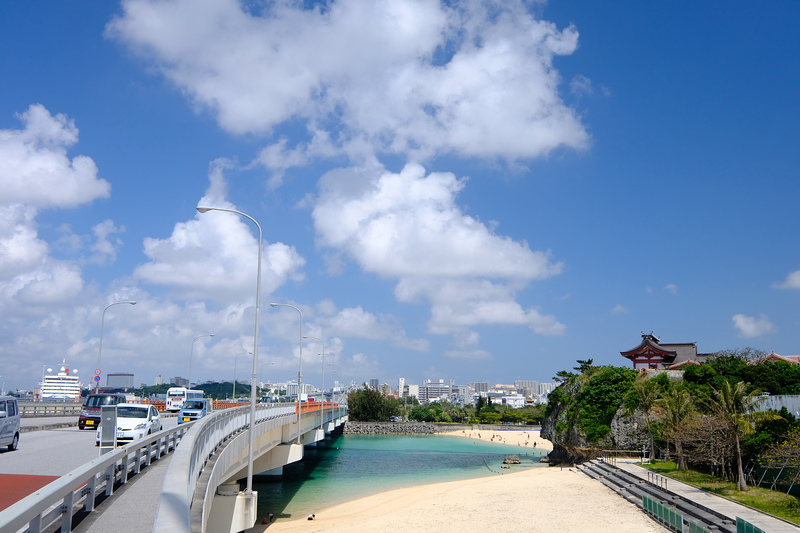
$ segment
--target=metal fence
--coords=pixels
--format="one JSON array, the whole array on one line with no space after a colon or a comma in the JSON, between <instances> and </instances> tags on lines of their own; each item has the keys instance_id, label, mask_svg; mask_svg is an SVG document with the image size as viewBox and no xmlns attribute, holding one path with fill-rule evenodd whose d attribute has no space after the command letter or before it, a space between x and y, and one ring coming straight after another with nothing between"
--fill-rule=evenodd
<instances>
[{"instance_id":1,"label":"metal fence","mask_svg":"<svg viewBox=\"0 0 800 533\"><path fill-rule=\"evenodd\" d=\"M679 533L711 533L711 530L704 527L691 520L684 520L683 515L679 513L674 509L646 495L642 495L642 507L644 511L654 519L672 531ZM747 533L757 533L757 531L748 530ZM744 533L742 530L736 533Z\"/></svg>"},{"instance_id":2,"label":"metal fence","mask_svg":"<svg viewBox=\"0 0 800 533\"><path fill-rule=\"evenodd\" d=\"M77 416L79 415L83 405L81 402L45 402L19 401L18 404L20 411L20 416L24 418L59 416Z\"/></svg>"},{"instance_id":3,"label":"metal fence","mask_svg":"<svg viewBox=\"0 0 800 533\"><path fill-rule=\"evenodd\" d=\"M78 512L93 512L97 499L104 493L106 497L111 496L115 488L127 483L129 475L138 474L142 467L149 466L153 460L157 460L176 448L177 444L193 424L184 424L174 428L161 431L105 454L63 476L0 512L0 531L10 533L15 532L38 533L46 529L51 529L59 523L61 533L69 533L72 529L73 515Z\"/></svg>"},{"instance_id":4,"label":"metal fence","mask_svg":"<svg viewBox=\"0 0 800 533\"><path fill-rule=\"evenodd\" d=\"M755 526L737 516L736 521L737 529L737 533L766 533L765 531Z\"/></svg>"}]
</instances>

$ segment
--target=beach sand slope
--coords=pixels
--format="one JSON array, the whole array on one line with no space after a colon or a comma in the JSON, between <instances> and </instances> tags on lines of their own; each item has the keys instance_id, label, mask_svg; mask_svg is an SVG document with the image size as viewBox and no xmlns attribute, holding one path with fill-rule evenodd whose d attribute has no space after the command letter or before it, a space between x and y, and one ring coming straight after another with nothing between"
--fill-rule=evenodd
<instances>
[{"instance_id":1,"label":"beach sand slope","mask_svg":"<svg viewBox=\"0 0 800 533\"><path fill-rule=\"evenodd\" d=\"M276 522L269 527L269 533L324 532L373 533L377 531L433 531L466 533L491 531L584 533L588 532L641 533L664 533L664 529L633 505L603 485L575 469L542 467L483 478L406 488L385 492L315 512L317 520L297 519Z\"/></svg>"}]
</instances>

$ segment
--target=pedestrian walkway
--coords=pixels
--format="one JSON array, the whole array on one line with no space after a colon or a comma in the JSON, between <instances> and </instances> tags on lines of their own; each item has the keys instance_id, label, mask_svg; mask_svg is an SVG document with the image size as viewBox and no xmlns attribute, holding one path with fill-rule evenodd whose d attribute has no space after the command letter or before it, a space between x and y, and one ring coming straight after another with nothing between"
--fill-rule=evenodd
<instances>
[{"instance_id":1,"label":"pedestrian walkway","mask_svg":"<svg viewBox=\"0 0 800 533\"><path fill-rule=\"evenodd\" d=\"M667 482L665 492L677 495L724 516L728 518L735 523L737 516L756 527L768 533L800 533L800 527L775 517L679 481L670 478ZM647 482L650 471L636 464L636 459L617 459L616 467Z\"/></svg>"}]
</instances>

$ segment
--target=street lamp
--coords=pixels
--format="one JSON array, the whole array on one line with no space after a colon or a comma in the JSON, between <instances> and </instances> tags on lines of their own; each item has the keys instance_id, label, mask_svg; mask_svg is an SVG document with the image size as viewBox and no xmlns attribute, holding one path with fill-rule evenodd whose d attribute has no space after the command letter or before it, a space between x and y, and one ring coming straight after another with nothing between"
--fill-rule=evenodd
<instances>
[{"instance_id":1,"label":"street lamp","mask_svg":"<svg viewBox=\"0 0 800 533\"><path fill-rule=\"evenodd\" d=\"M299 358L298 383L297 414L298 427L297 430L297 443L300 444L300 418L302 389L302 342L303 338L302 329L302 314L301 310L293 305L288 304L270 303L271 307L283 306L295 309L300 315L300 335Z\"/></svg>"},{"instance_id":2,"label":"street lamp","mask_svg":"<svg viewBox=\"0 0 800 533\"><path fill-rule=\"evenodd\" d=\"M322 363L322 375L321 380L322 400L320 422L320 430L323 430L324 416L324 401L325 397L324 390L324 378L325 358L324 342L321 338L313 336L304 336L303 339L314 339L320 341L322 345L322 351L321 355Z\"/></svg>"},{"instance_id":3,"label":"street lamp","mask_svg":"<svg viewBox=\"0 0 800 533\"><path fill-rule=\"evenodd\" d=\"M235 399L235 390L236 380L235 376L236 372L236 361L240 355L246 354L250 354L252 352L245 352L247 351L239 353L235 356L234 361L233 385L232 395L232 399L236 400Z\"/></svg>"},{"instance_id":4,"label":"street lamp","mask_svg":"<svg viewBox=\"0 0 800 533\"><path fill-rule=\"evenodd\" d=\"M213 337L215 334L202 334L193 339L192 346L190 354L189 368L188 383L188 388L191 389L192 385L191 377L192 371L193 348L195 341L201 338L206 336Z\"/></svg>"},{"instance_id":5,"label":"street lamp","mask_svg":"<svg viewBox=\"0 0 800 533\"><path fill-rule=\"evenodd\" d=\"M211 207L196 207L197 211L202 214L213 210L233 213L245 217L254 223L258 230L259 236L257 262L257 277L256 298L255 321L252 377L253 384L257 379L259 318L260 306L261 276L262 236L262 231L260 226L256 220L250 216L242 212L234 210ZM251 405L250 414L249 447L246 494L252 494L252 487L255 433L254 428L255 420L256 402L255 387L251 386Z\"/></svg>"},{"instance_id":6,"label":"street lamp","mask_svg":"<svg viewBox=\"0 0 800 533\"><path fill-rule=\"evenodd\" d=\"M104 324L104 319L105 311L110 307L116 305L122 304L126 304L135 305L137 301L121 301L112 303L105 307L102 313L101 320L101 328L99 346L97 369L99 372L101 368L101 359L102 347ZM96 394L99 390L99 385L100 381L98 378L96 381Z\"/></svg>"}]
</instances>

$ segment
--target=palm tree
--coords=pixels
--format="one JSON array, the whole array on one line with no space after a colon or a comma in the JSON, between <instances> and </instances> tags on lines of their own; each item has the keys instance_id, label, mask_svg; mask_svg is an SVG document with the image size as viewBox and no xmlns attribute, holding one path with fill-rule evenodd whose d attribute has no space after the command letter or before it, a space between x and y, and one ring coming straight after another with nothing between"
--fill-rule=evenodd
<instances>
[{"instance_id":1,"label":"palm tree","mask_svg":"<svg viewBox=\"0 0 800 533\"><path fill-rule=\"evenodd\" d=\"M764 399L755 391L747 393L747 384L739 382L734 385L725 380L719 389L712 388L712 396L709 400L709 405L712 410L725 424L734 439L737 462L738 489L744 492L748 489L743 469L740 442L740 434L747 435L754 431L753 422L757 419L769 417L768 413L755 411L756 406Z\"/></svg>"},{"instance_id":2,"label":"palm tree","mask_svg":"<svg viewBox=\"0 0 800 533\"><path fill-rule=\"evenodd\" d=\"M677 469L684 471L687 469L683 454L681 438L681 430L694 411L694 405L690 393L684 389L673 388L667 395L656 401L656 405L662 409L664 413L664 418L663 423L668 434L672 436L674 440L677 458Z\"/></svg>"},{"instance_id":3,"label":"palm tree","mask_svg":"<svg viewBox=\"0 0 800 533\"><path fill-rule=\"evenodd\" d=\"M633 383L633 388L639 401L639 408L643 413L648 430L650 453L651 459L654 455L654 442L651 424L651 419L650 414L659 396L660 390L657 383L643 375Z\"/></svg>"}]
</instances>

